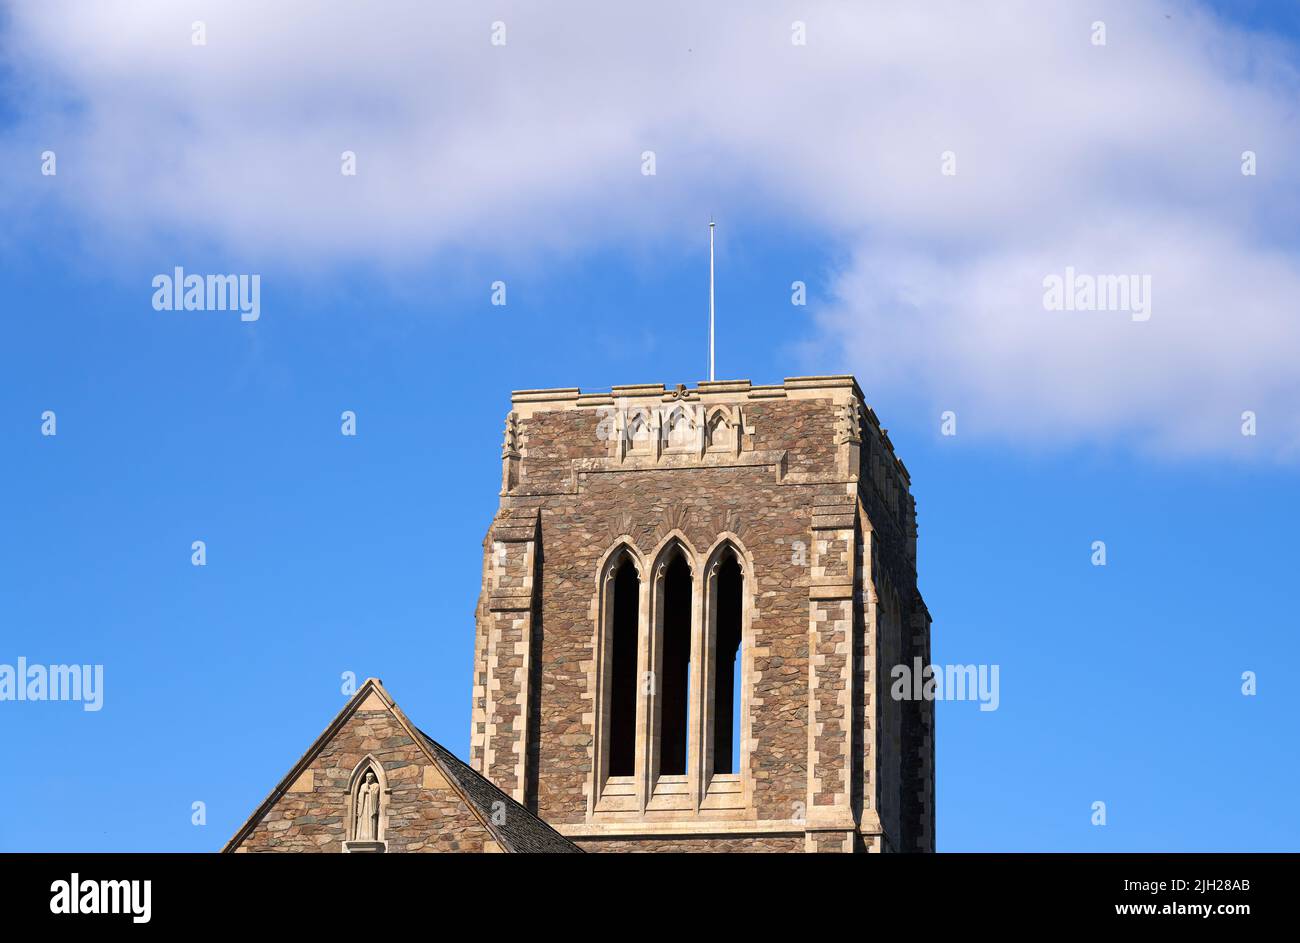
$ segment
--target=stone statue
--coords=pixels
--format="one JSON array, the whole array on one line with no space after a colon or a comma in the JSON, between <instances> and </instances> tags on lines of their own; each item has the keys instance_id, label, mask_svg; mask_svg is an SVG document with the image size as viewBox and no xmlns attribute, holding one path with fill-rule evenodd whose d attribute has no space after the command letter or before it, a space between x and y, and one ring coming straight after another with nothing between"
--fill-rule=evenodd
<instances>
[{"instance_id":1,"label":"stone statue","mask_svg":"<svg viewBox=\"0 0 1300 943\"><path fill-rule=\"evenodd\" d=\"M363 782L358 788L356 803L356 814L353 833L355 841L378 841L379 808L380 788L373 770L367 770Z\"/></svg>"}]
</instances>

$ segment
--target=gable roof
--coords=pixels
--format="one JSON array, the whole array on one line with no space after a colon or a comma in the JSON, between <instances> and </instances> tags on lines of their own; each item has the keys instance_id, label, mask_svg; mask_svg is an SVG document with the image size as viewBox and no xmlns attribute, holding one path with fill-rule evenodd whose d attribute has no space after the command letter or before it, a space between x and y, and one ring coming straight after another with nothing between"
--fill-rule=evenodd
<instances>
[{"instance_id":1,"label":"gable roof","mask_svg":"<svg viewBox=\"0 0 1300 943\"><path fill-rule=\"evenodd\" d=\"M504 852L519 853L581 853L581 849L413 725L407 718L377 678L368 678L334 719L222 849L223 854L235 851L356 711L372 697L376 696L422 750ZM505 804L494 809L496 802Z\"/></svg>"},{"instance_id":2,"label":"gable roof","mask_svg":"<svg viewBox=\"0 0 1300 943\"><path fill-rule=\"evenodd\" d=\"M518 802L422 732L417 731L424 739L426 748L438 757L443 771L492 832L504 850L529 853L557 853L580 852L578 847ZM505 803L498 809L493 809L497 802ZM493 815L494 811L505 814Z\"/></svg>"}]
</instances>

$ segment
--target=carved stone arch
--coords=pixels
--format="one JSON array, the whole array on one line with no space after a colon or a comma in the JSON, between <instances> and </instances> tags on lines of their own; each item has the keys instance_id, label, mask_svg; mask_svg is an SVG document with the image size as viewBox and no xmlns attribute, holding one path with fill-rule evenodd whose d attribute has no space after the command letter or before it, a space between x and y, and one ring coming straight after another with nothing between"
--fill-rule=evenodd
<instances>
[{"instance_id":1,"label":"carved stone arch","mask_svg":"<svg viewBox=\"0 0 1300 943\"><path fill-rule=\"evenodd\" d=\"M713 451L735 452L739 449L740 431L736 416L729 407L722 405L715 405L708 410L705 422L706 449Z\"/></svg>"},{"instance_id":2,"label":"carved stone arch","mask_svg":"<svg viewBox=\"0 0 1300 943\"><path fill-rule=\"evenodd\" d=\"M635 567L640 578L644 579L646 571L645 558L637 546L633 537L627 533L616 535L611 541L610 545L602 555L599 561L596 572L596 585L598 593L602 590L604 582L611 574L619 561L615 559L625 553Z\"/></svg>"},{"instance_id":3,"label":"carved stone arch","mask_svg":"<svg viewBox=\"0 0 1300 943\"><path fill-rule=\"evenodd\" d=\"M728 551L732 552L741 569L745 589L744 596L745 611L742 626L743 631L742 642L748 641L752 618L752 605L754 597L754 568L752 556L745 546L738 533L731 531L722 531L709 548L704 558L705 562L702 573L706 586L706 604L708 603L707 592L708 581L715 577L723 557Z\"/></svg>"},{"instance_id":4,"label":"carved stone arch","mask_svg":"<svg viewBox=\"0 0 1300 943\"><path fill-rule=\"evenodd\" d=\"M744 518L737 509L733 508L716 514L711 521L711 530L719 535L709 549L710 554L724 538L729 538L739 546L742 542L748 529Z\"/></svg>"},{"instance_id":5,"label":"carved stone arch","mask_svg":"<svg viewBox=\"0 0 1300 943\"><path fill-rule=\"evenodd\" d=\"M633 513L626 511L616 512L615 516L608 521L603 536L607 546L606 555L614 550L620 541L626 541L636 549L636 545L632 535L636 527Z\"/></svg>"},{"instance_id":6,"label":"carved stone arch","mask_svg":"<svg viewBox=\"0 0 1300 943\"><path fill-rule=\"evenodd\" d=\"M678 403L669 407L665 407L663 413L662 432L664 448L676 451L687 450L694 446L698 433L695 409L688 404Z\"/></svg>"},{"instance_id":7,"label":"carved stone arch","mask_svg":"<svg viewBox=\"0 0 1300 943\"><path fill-rule=\"evenodd\" d=\"M347 814L344 833L347 837L346 850L362 850L356 845L370 843L386 844L391 791L383 765L373 754L367 754L355 766L349 778ZM378 785L377 830L374 839L358 837L357 830L360 792L368 772L373 772ZM370 847L363 850L376 850Z\"/></svg>"},{"instance_id":8,"label":"carved stone arch","mask_svg":"<svg viewBox=\"0 0 1300 943\"><path fill-rule=\"evenodd\" d=\"M723 530L710 546L705 556L707 570L717 564L721 556L729 546L734 551L741 566L746 581L749 585L753 578L753 561L752 556L745 546L739 533L731 530Z\"/></svg>"},{"instance_id":9,"label":"carved stone arch","mask_svg":"<svg viewBox=\"0 0 1300 943\"><path fill-rule=\"evenodd\" d=\"M624 431L626 450L630 453L645 453L654 451L657 434L653 411L649 407L635 406L627 409Z\"/></svg>"},{"instance_id":10,"label":"carved stone arch","mask_svg":"<svg viewBox=\"0 0 1300 943\"><path fill-rule=\"evenodd\" d=\"M654 530L653 537L655 549L650 555L653 560L664 539L675 531L684 538L684 534L691 524L692 514L689 506L677 503L664 506L662 518Z\"/></svg>"},{"instance_id":11,"label":"carved stone arch","mask_svg":"<svg viewBox=\"0 0 1300 943\"><path fill-rule=\"evenodd\" d=\"M652 579L673 550L673 545L679 545L681 550L692 573L696 573L699 556L690 540L680 528L674 527L665 533L648 556L652 563L650 572Z\"/></svg>"}]
</instances>

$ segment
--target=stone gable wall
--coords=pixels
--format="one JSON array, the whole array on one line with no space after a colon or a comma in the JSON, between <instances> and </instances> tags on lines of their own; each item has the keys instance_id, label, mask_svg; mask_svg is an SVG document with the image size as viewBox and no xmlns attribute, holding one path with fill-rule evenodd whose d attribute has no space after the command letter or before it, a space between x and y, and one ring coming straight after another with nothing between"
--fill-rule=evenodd
<instances>
[{"instance_id":1,"label":"stone gable wall","mask_svg":"<svg viewBox=\"0 0 1300 943\"><path fill-rule=\"evenodd\" d=\"M240 852L341 852L346 833L350 779L355 767L370 753L382 766L391 792L387 801L387 839L389 852L477 852L495 849L493 838L387 709L359 709L350 717L285 794L271 807L235 851Z\"/></svg>"}]
</instances>

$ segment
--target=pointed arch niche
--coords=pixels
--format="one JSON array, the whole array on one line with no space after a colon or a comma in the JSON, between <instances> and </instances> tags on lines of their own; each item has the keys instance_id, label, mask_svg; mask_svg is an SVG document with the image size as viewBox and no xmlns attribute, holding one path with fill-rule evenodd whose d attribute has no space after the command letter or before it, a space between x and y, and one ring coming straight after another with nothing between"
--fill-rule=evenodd
<instances>
[{"instance_id":1,"label":"pointed arch niche","mask_svg":"<svg viewBox=\"0 0 1300 943\"><path fill-rule=\"evenodd\" d=\"M354 768L349 781L347 815L345 822L345 840L343 849L345 853L373 853L386 851L389 801L391 792L383 766L373 754L368 754Z\"/></svg>"},{"instance_id":2,"label":"pointed arch niche","mask_svg":"<svg viewBox=\"0 0 1300 943\"><path fill-rule=\"evenodd\" d=\"M720 452L735 455L740 452L742 418L738 407L734 412L728 407L719 405L711 408L707 414L705 428L706 450L712 452Z\"/></svg>"},{"instance_id":3,"label":"pointed arch niche","mask_svg":"<svg viewBox=\"0 0 1300 943\"><path fill-rule=\"evenodd\" d=\"M658 453L657 442L658 432L654 427L652 411L645 407L635 407L630 409L626 417L625 438L625 453L632 454Z\"/></svg>"},{"instance_id":4,"label":"pointed arch niche","mask_svg":"<svg viewBox=\"0 0 1300 943\"><path fill-rule=\"evenodd\" d=\"M697 444L699 432L696 426L694 411L680 404L668 410L662 424L664 440L664 449L671 452L698 451Z\"/></svg>"}]
</instances>

